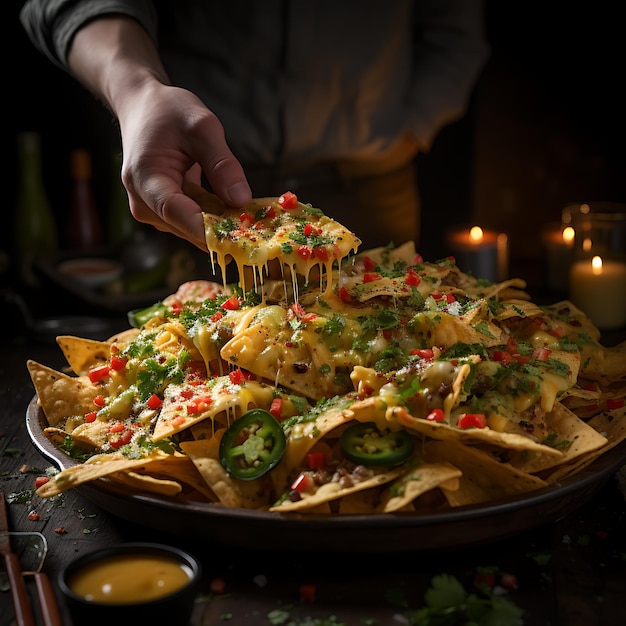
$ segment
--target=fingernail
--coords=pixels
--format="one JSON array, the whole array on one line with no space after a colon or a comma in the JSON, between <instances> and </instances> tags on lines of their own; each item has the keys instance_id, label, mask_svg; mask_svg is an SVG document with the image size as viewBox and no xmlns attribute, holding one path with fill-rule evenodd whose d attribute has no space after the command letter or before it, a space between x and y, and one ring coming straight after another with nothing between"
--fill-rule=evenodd
<instances>
[{"instance_id":1,"label":"fingernail","mask_svg":"<svg viewBox=\"0 0 626 626\"><path fill-rule=\"evenodd\" d=\"M251 192L249 186L244 182L237 182L229 187L226 191L229 201L234 204L244 204L249 202L251 198Z\"/></svg>"}]
</instances>

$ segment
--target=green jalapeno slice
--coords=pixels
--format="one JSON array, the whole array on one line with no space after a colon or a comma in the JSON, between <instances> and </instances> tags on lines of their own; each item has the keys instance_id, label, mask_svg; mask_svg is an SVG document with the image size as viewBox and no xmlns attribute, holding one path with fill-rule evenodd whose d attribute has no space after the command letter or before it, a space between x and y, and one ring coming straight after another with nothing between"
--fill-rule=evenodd
<instances>
[{"instance_id":1,"label":"green jalapeno slice","mask_svg":"<svg viewBox=\"0 0 626 626\"><path fill-rule=\"evenodd\" d=\"M140 328L151 319L159 315L166 315L169 311L168 307L161 302L157 302L149 307L142 309L136 309L128 312L127 315L128 321L131 326L135 328Z\"/></svg>"},{"instance_id":2,"label":"green jalapeno slice","mask_svg":"<svg viewBox=\"0 0 626 626\"><path fill-rule=\"evenodd\" d=\"M401 464L411 457L414 447L414 441L410 434L403 430L397 431L386 430L382 433L373 422L355 424L345 429L340 438L340 443L343 453L350 461L366 466L395 466Z\"/></svg>"},{"instance_id":3,"label":"green jalapeno slice","mask_svg":"<svg viewBox=\"0 0 626 626\"><path fill-rule=\"evenodd\" d=\"M253 480L262 476L274 467L281 459L285 451L286 441L283 429L279 421L268 411L261 409L252 409L236 420L225 432L220 443L219 451L220 461L222 465L230 475L241 480Z\"/></svg>"}]
</instances>

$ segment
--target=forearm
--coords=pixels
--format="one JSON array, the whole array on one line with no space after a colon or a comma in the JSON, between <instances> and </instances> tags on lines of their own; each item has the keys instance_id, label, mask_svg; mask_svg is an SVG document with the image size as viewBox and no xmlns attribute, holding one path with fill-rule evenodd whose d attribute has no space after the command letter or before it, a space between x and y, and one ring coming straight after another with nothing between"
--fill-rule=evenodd
<instances>
[{"instance_id":1,"label":"forearm","mask_svg":"<svg viewBox=\"0 0 626 626\"><path fill-rule=\"evenodd\" d=\"M165 84L169 83L168 76L161 62L154 42L141 25L133 19L122 15L106 15L88 23L76 33L68 53L67 61L70 72L87 88L96 95L119 117L125 102L130 100L129 95L149 83L155 81Z\"/></svg>"}]
</instances>

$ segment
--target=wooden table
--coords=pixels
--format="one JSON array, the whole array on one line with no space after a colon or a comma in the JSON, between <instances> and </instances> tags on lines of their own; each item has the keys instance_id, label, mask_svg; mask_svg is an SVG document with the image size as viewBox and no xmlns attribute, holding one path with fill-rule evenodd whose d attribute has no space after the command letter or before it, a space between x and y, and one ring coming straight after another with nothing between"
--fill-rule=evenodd
<instances>
[{"instance_id":1,"label":"wooden table","mask_svg":"<svg viewBox=\"0 0 626 626\"><path fill-rule=\"evenodd\" d=\"M335 554L299 552L308 540L303 536L301 546L275 546L269 550L239 549L173 534L160 533L131 524L107 513L75 491L66 492L59 504L39 499L9 503L9 520L12 531L42 531L50 545L44 568L54 583L60 568L75 557L111 543L125 541L155 541L177 545L198 555L203 562L204 576L192 624L268 625L268 613L282 608L293 624L324 625L334 615L337 623L355 626L412 623L400 619L405 610L400 598L412 609L423 606L424 593L434 575L444 573L456 576L468 592L472 590L476 574L485 568L517 576L518 588L507 591L505 596L523 609L525 626L622 626L626 620L626 504L619 471L588 501L560 520L506 540L454 551L392 554ZM25 410L34 393L24 362L30 358L59 369L65 364L57 345L18 338L3 344L0 361L2 381L0 392L0 482L6 497L33 489L36 473L51 464L32 446L25 424ZM0 626L10 626L13 613L10 594L4 587L0 593ZM223 578L225 594L211 595L211 582ZM302 599L302 585L314 585L315 599ZM27 517L33 509L41 516L34 522ZM72 624L62 604L65 623Z\"/></svg>"}]
</instances>

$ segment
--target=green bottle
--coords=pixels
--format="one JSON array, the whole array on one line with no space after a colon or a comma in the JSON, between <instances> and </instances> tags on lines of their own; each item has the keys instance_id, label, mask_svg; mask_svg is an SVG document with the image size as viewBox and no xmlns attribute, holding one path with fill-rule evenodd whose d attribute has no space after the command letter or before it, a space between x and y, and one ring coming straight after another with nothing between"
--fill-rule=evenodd
<instances>
[{"instance_id":1,"label":"green bottle","mask_svg":"<svg viewBox=\"0 0 626 626\"><path fill-rule=\"evenodd\" d=\"M17 260L21 281L28 286L38 286L38 280L33 268L37 258L52 258L58 253L58 238L56 225L43 181L42 168L41 137L37 132L22 132L17 135L18 171L17 205L14 217L14 231Z\"/></svg>"}]
</instances>

